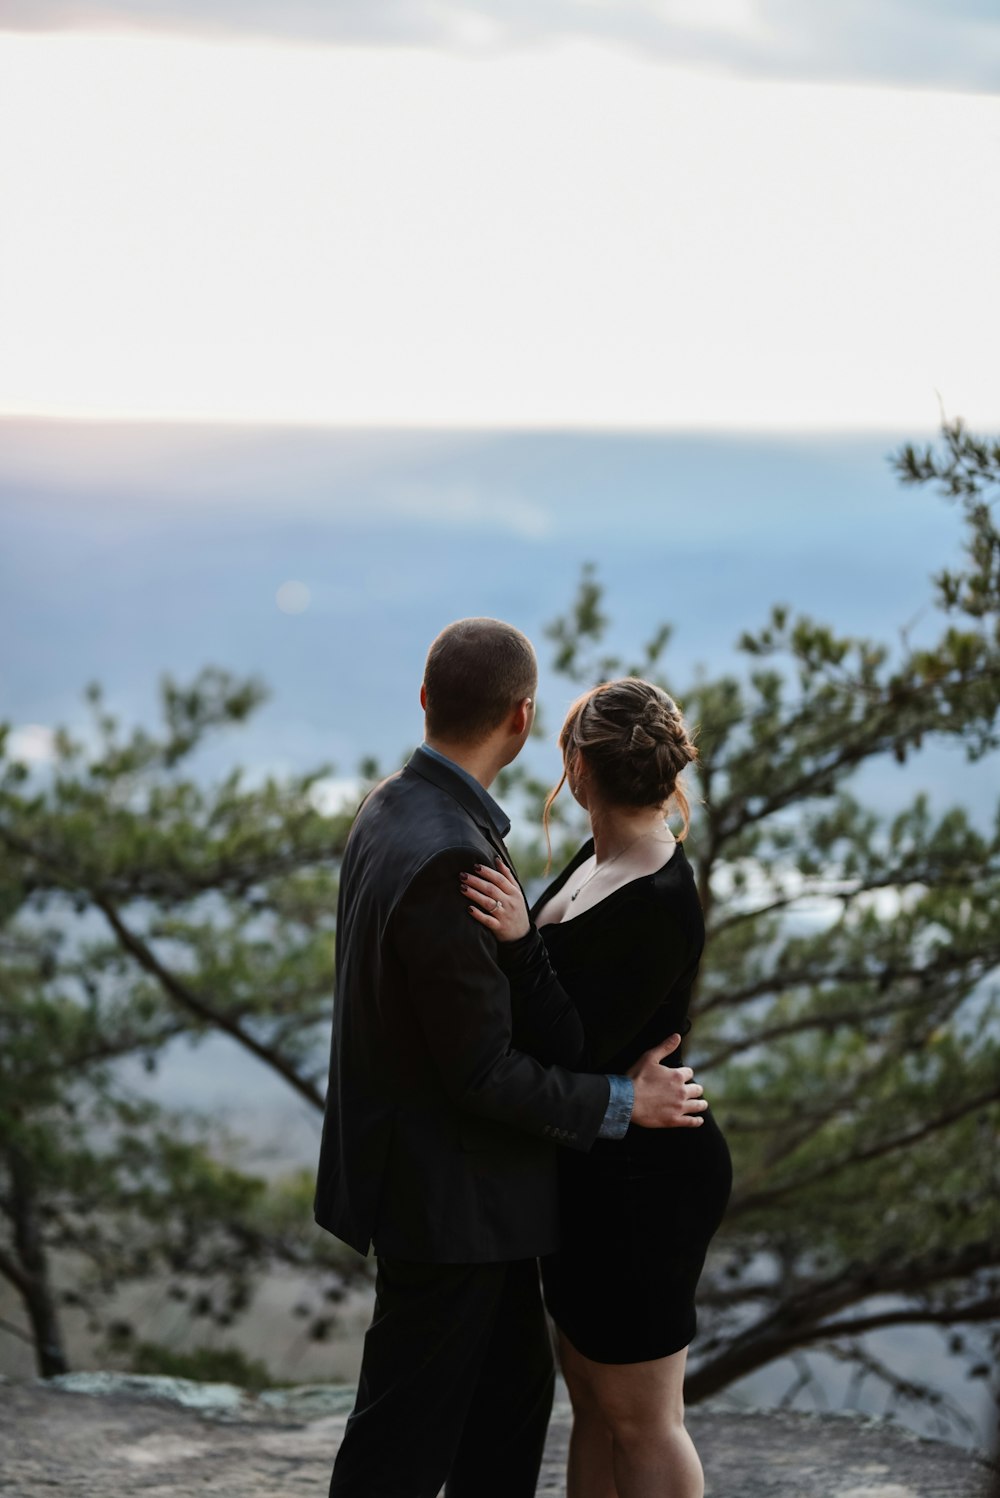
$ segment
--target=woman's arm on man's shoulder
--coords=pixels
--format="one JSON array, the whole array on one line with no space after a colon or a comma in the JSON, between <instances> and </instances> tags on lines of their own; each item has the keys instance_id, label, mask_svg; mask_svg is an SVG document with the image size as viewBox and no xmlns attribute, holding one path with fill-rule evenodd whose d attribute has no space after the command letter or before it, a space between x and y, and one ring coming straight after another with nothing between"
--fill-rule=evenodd
<instances>
[{"instance_id":1,"label":"woman's arm on man's shoulder","mask_svg":"<svg viewBox=\"0 0 1000 1498\"><path fill-rule=\"evenodd\" d=\"M552 967L543 939L528 917L526 898L512 870L497 856L494 868L477 863L463 873L460 891L469 902L467 915L496 938L497 961L510 985L514 1044L548 1065L558 1064L573 1068L583 1063L585 1055L585 1034L577 1010Z\"/></svg>"}]
</instances>

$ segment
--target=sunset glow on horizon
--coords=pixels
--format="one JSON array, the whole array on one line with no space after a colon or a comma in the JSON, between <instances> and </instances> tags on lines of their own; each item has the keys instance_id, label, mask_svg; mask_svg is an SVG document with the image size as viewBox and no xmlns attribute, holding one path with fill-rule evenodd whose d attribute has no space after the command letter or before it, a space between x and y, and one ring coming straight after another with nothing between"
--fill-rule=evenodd
<instances>
[{"instance_id":1,"label":"sunset glow on horizon","mask_svg":"<svg viewBox=\"0 0 1000 1498\"><path fill-rule=\"evenodd\" d=\"M926 428L944 405L985 426L1000 408L995 267L1000 261L1000 204L989 190L1000 150L1000 101L996 97L858 85L749 81L696 72L585 43L478 58L403 48L308 47L266 42L0 33L0 183L7 221L0 242L0 414L303 424L778 429Z\"/></svg>"}]
</instances>

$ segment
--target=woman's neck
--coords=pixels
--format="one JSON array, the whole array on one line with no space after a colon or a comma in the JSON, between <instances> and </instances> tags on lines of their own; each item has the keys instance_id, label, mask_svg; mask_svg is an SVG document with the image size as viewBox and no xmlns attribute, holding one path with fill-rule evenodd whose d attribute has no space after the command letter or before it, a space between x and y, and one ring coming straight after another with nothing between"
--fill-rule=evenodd
<instances>
[{"instance_id":1,"label":"woman's neck","mask_svg":"<svg viewBox=\"0 0 1000 1498\"><path fill-rule=\"evenodd\" d=\"M641 841L667 843L673 842L673 835L665 825L664 812L661 808L637 808L601 805L589 807L591 826L594 839L596 864L599 866L611 859L619 857L630 847Z\"/></svg>"}]
</instances>

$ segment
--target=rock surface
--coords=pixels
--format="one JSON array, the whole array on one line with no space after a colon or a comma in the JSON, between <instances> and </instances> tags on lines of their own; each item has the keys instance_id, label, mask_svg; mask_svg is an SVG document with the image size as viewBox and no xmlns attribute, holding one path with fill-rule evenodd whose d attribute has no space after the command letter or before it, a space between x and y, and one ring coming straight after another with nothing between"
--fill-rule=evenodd
<instances>
[{"instance_id":1,"label":"rock surface","mask_svg":"<svg viewBox=\"0 0 1000 1498\"><path fill-rule=\"evenodd\" d=\"M353 1390L333 1386L274 1391L252 1399L231 1386L100 1374L80 1374L49 1383L0 1385L0 1490L6 1498L44 1498L56 1492L95 1498L175 1498L196 1492L210 1498L291 1498L326 1495L331 1464L353 1399ZM746 1413L700 1408L690 1411L689 1424L706 1468L707 1498L987 1498L994 1488L987 1462L945 1443L920 1440L889 1424L844 1416ZM568 1424L568 1407L556 1405L538 1494L562 1495Z\"/></svg>"}]
</instances>

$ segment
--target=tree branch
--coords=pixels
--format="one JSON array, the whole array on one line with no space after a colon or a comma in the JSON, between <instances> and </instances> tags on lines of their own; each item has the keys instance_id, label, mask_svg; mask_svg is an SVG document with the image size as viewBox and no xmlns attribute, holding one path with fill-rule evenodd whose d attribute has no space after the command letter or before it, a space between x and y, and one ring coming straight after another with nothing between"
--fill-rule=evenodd
<instances>
[{"instance_id":1,"label":"tree branch","mask_svg":"<svg viewBox=\"0 0 1000 1498\"><path fill-rule=\"evenodd\" d=\"M0 1329L17 1338L34 1347L34 1340L30 1333L3 1318L0 1318Z\"/></svg>"},{"instance_id":2,"label":"tree branch","mask_svg":"<svg viewBox=\"0 0 1000 1498\"><path fill-rule=\"evenodd\" d=\"M769 1189L741 1197L735 1196L726 1211L729 1218L755 1210L828 1179L848 1167L865 1163L910 1146L950 1125L970 1113L1000 1100L1000 1081L990 1088L954 1106L917 1127L902 1131L866 1148L855 1150L824 1163L814 1170Z\"/></svg>"},{"instance_id":3,"label":"tree branch","mask_svg":"<svg viewBox=\"0 0 1000 1498\"><path fill-rule=\"evenodd\" d=\"M875 1265L853 1264L826 1280L795 1291L749 1327L736 1335L722 1352L692 1372L685 1384L685 1392L692 1402L707 1397L741 1377L799 1347L841 1336L854 1336L879 1317L904 1319L911 1323L951 1324L968 1313L971 1320L990 1319L979 1312L997 1299L994 1295L961 1306L915 1309L913 1305L833 1324L827 1318L849 1305L887 1294L911 1295L926 1285L962 1279L979 1270L997 1265L1000 1247L995 1241L982 1240L951 1254L930 1254L923 1258L900 1262L897 1258ZM882 1325L894 1324L889 1318Z\"/></svg>"},{"instance_id":4,"label":"tree branch","mask_svg":"<svg viewBox=\"0 0 1000 1498\"><path fill-rule=\"evenodd\" d=\"M954 869L936 870L911 865L907 868L889 871L861 882L851 882L849 889L814 886L777 898L767 905L735 911L714 925L707 933L707 941L711 941L727 931L747 922L773 914L799 902L816 899L837 900L846 906L862 895L880 890L918 885L955 888L975 887L986 877L995 877L997 870L992 867L975 867L967 871Z\"/></svg>"},{"instance_id":5,"label":"tree branch","mask_svg":"<svg viewBox=\"0 0 1000 1498\"><path fill-rule=\"evenodd\" d=\"M20 1073L23 1080L41 1079L55 1075L65 1076L67 1068L85 1068L98 1062L120 1059L135 1052L159 1048L168 1041L187 1032L189 1028L187 1024L177 1021L161 1028L155 1035L125 1037L117 1041L106 1040L99 1044L76 1051L62 1052L50 1066L33 1066Z\"/></svg>"},{"instance_id":6,"label":"tree branch","mask_svg":"<svg viewBox=\"0 0 1000 1498\"><path fill-rule=\"evenodd\" d=\"M325 1102L319 1091L276 1051L258 1041L229 1016L215 1009L166 968L142 939L127 926L110 900L102 894L94 894L94 902L104 915L123 948L130 953L144 970L154 977L173 1001L203 1022L229 1035L279 1075L315 1108L322 1112Z\"/></svg>"},{"instance_id":7,"label":"tree branch","mask_svg":"<svg viewBox=\"0 0 1000 1498\"><path fill-rule=\"evenodd\" d=\"M865 1007L862 1003L856 1009L814 1013L744 1036L699 1060L698 1071L708 1071L711 1067L721 1065L736 1055L781 1038L815 1029L831 1030L844 1026L860 1029L871 1020L885 1018L926 1003L926 996L918 994L880 1006Z\"/></svg>"},{"instance_id":8,"label":"tree branch","mask_svg":"<svg viewBox=\"0 0 1000 1498\"><path fill-rule=\"evenodd\" d=\"M32 1286L32 1278L6 1251L0 1248L0 1274L5 1278L24 1296L31 1292Z\"/></svg>"},{"instance_id":9,"label":"tree branch","mask_svg":"<svg viewBox=\"0 0 1000 1498\"><path fill-rule=\"evenodd\" d=\"M825 1324L805 1334L800 1340L804 1343L812 1343L831 1338L860 1335L890 1326L913 1324L941 1325L966 1324L991 1321L1000 1317L1000 1294L953 1306L934 1309L926 1307L907 1307Z\"/></svg>"},{"instance_id":10,"label":"tree branch","mask_svg":"<svg viewBox=\"0 0 1000 1498\"><path fill-rule=\"evenodd\" d=\"M702 1015L719 1008L737 1008L762 997L795 989L854 983L875 984L882 988L893 982L909 980L926 984L929 980L954 973L966 974L965 981L970 988L991 972L1000 960L1000 942L969 954L955 953L953 948L943 946L934 959L922 966L887 963L880 968L852 965L835 968L806 968L770 974L741 989L718 993L707 998L699 1008Z\"/></svg>"},{"instance_id":11,"label":"tree branch","mask_svg":"<svg viewBox=\"0 0 1000 1498\"><path fill-rule=\"evenodd\" d=\"M126 877L112 877L103 887L115 900L160 899L167 901L187 901L203 894L228 890L243 896L250 888L269 879L293 872L304 866L311 868L317 863L317 854L313 849L306 855L296 846L290 851L278 852L248 864L221 860L207 868L179 876L164 875L162 870L132 872ZM52 871L55 885L61 889L83 888L92 894L91 887L78 871L65 868L59 859L22 836L9 827L0 825L0 839L13 851ZM328 849L325 856L335 859L342 851L346 836L346 828L337 845Z\"/></svg>"}]
</instances>

